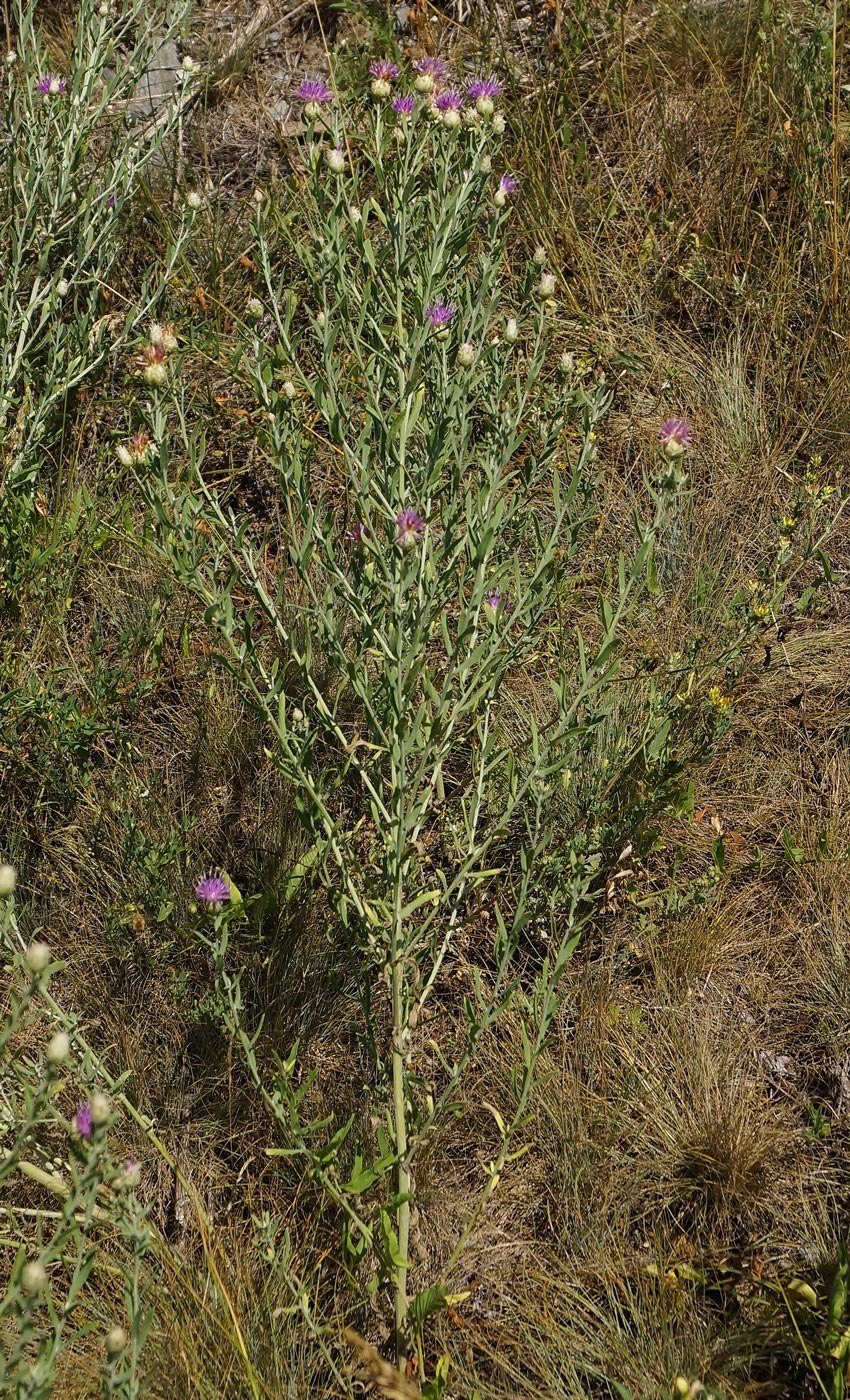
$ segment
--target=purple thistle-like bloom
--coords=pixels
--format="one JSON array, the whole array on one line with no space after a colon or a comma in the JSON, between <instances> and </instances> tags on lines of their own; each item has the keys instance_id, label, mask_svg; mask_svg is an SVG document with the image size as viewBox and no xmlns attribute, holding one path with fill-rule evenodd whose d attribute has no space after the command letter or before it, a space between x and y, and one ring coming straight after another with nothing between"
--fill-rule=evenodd
<instances>
[{"instance_id":1,"label":"purple thistle-like bloom","mask_svg":"<svg viewBox=\"0 0 850 1400\"><path fill-rule=\"evenodd\" d=\"M485 79L477 79L470 81L467 85L467 92L470 99L476 101L481 98L492 99L499 96L502 90L501 82L491 75Z\"/></svg>"},{"instance_id":2,"label":"purple thistle-like bloom","mask_svg":"<svg viewBox=\"0 0 850 1400\"><path fill-rule=\"evenodd\" d=\"M396 97L391 104L394 111L402 117L407 117L413 114L415 103L413 96L408 94L403 94Z\"/></svg>"},{"instance_id":3,"label":"purple thistle-like bloom","mask_svg":"<svg viewBox=\"0 0 850 1400\"><path fill-rule=\"evenodd\" d=\"M425 319L430 325L432 329L438 331L446 328L452 320L456 310L455 302L448 303L438 300L428 306L425 311Z\"/></svg>"},{"instance_id":4,"label":"purple thistle-like bloom","mask_svg":"<svg viewBox=\"0 0 850 1400\"><path fill-rule=\"evenodd\" d=\"M63 78L56 74L48 73L38 79L36 86L37 90L41 95L46 96L65 95L67 91L67 81Z\"/></svg>"},{"instance_id":5,"label":"purple thistle-like bloom","mask_svg":"<svg viewBox=\"0 0 850 1400\"><path fill-rule=\"evenodd\" d=\"M360 544L368 532L366 524L362 522L356 522L346 534L346 538L350 541L356 544Z\"/></svg>"},{"instance_id":6,"label":"purple thistle-like bloom","mask_svg":"<svg viewBox=\"0 0 850 1400\"><path fill-rule=\"evenodd\" d=\"M463 94L454 89L449 89L438 94L434 100L434 106L438 112L443 113L454 111L458 112L462 109L464 100Z\"/></svg>"},{"instance_id":7,"label":"purple thistle-like bloom","mask_svg":"<svg viewBox=\"0 0 850 1400\"><path fill-rule=\"evenodd\" d=\"M674 456L680 455L690 446L692 439L692 430L686 420L678 418L670 418L661 425L658 436L659 443L663 451L669 455Z\"/></svg>"},{"instance_id":8,"label":"purple thistle-like bloom","mask_svg":"<svg viewBox=\"0 0 850 1400\"><path fill-rule=\"evenodd\" d=\"M388 82L396 79L399 75L399 68L395 63L387 60L377 60L370 64L369 69L370 75L375 79Z\"/></svg>"},{"instance_id":9,"label":"purple thistle-like bloom","mask_svg":"<svg viewBox=\"0 0 850 1400\"><path fill-rule=\"evenodd\" d=\"M500 180L498 189L506 196L515 194L519 187L519 182L515 177L508 175L503 175Z\"/></svg>"},{"instance_id":10,"label":"purple thistle-like bloom","mask_svg":"<svg viewBox=\"0 0 850 1400\"><path fill-rule=\"evenodd\" d=\"M400 511L396 517L395 521L397 529L397 542L402 548L407 549L415 545L423 533L425 526L425 522L415 509L408 507Z\"/></svg>"},{"instance_id":11,"label":"purple thistle-like bloom","mask_svg":"<svg viewBox=\"0 0 850 1400\"><path fill-rule=\"evenodd\" d=\"M499 589L493 588L486 595L484 601L486 606L495 614L501 609L506 612L510 610L512 606L505 598Z\"/></svg>"},{"instance_id":12,"label":"purple thistle-like bloom","mask_svg":"<svg viewBox=\"0 0 850 1400\"><path fill-rule=\"evenodd\" d=\"M199 880L194 887L194 894L197 901L211 910L217 911L221 909L224 903L229 902L231 895L230 885L222 875L211 872Z\"/></svg>"},{"instance_id":13,"label":"purple thistle-like bloom","mask_svg":"<svg viewBox=\"0 0 850 1400\"><path fill-rule=\"evenodd\" d=\"M86 1102L80 1104L74 1118L73 1123L74 1129L80 1136L86 1140L92 1139L94 1126L92 1115L92 1111L90 1103Z\"/></svg>"},{"instance_id":14,"label":"purple thistle-like bloom","mask_svg":"<svg viewBox=\"0 0 850 1400\"><path fill-rule=\"evenodd\" d=\"M431 78L436 82L441 81L446 75L448 70L444 61L434 56L426 56L414 62L413 68L419 75Z\"/></svg>"},{"instance_id":15,"label":"purple thistle-like bloom","mask_svg":"<svg viewBox=\"0 0 850 1400\"><path fill-rule=\"evenodd\" d=\"M114 194L110 194L107 198L105 202L107 209L114 209L116 206L116 197Z\"/></svg>"},{"instance_id":16,"label":"purple thistle-like bloom","mask_svg":"<svg viewBox=\"0 0 850 1400\"><path fill-rule=\"evenodd\" d=\"M322 79L305 79L300 85L295 96L303 102L323 104L333 101L333 92Z\"/></svg>"}]
</instances>

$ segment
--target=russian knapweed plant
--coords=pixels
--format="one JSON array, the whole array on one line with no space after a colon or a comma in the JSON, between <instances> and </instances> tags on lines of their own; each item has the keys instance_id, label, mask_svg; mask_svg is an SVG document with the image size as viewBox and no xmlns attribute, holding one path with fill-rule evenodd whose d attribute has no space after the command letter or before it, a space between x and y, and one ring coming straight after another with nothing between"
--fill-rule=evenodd
<instances>
[{"instance_id":1,"label":"russian knapweed plant","mask_svg":"<svg viewBox=\"0 0 850 1400\"><path fill-rule=\"evenodd\" d=\"M554 608L571 594L570 567L593 496L597 433L609 396L566 386L549 353L556 276L535 262L513 273L506 262L506 224L522 202L516 179L499 171L502 121L495 79L463 95L438 61L421 61L414 76L373 66L371 90L343 111L330 87L314 79L303 83L304 163L285 199L256 201L251 217L264 291L253 298L235 363L255 394L261 446L277 477L283 524L282 554L263 525L241 516L204 479L204 437L162 393L147 425L161 446L159 475L140 473L158 521L158 545L203 606L245 694L270 726L270 757L293 791L327 895L357 946L364 1038L374 1058L372 1133L358 1138L353 1122L312 1121L305 1107L313 1077L303 1073L296 1045L269 1075L244 1017L239 980L227 953L233 917L242 910L204 885L207 937L225 991L225 1016L283 1136L275 1152L300 1159L341 1211L348 1265L372 1259L371 1289L390 1283L399 1353L407 1350L429 1312L445 1304L453 1265L514 1151L570 957L594 899L599 859L580 832L558 827L581 746L609 710L617 679L617 632L642 592L668 490L648 490L652 520L638 523L632 556L614 561L612 596L602 598L592 641L573 631L547 648ZM492 1108L499 1138L477 1204L435 1277L409 1285L420 1163L433 1152L483 1040L510 1006L521 1020L523 1051L510 1112ZM430 1040L428 1026L481 900L492 909L490 945L467 985L461 1040L451 1047ZM512 743L502 723L506 692L524 674L540 678L523 745ZM175 420L189 464L189 476L169 471L167 441ZM562 857L558 882L539 883L539 870L557 839ZM427 1043L436 1068L428 1074L417 1051ZM439 827L441 854L427 837Z\"/></svg>"},{"instance_id":2,"label":"russian knapweed plant","mask_svg":"<svg viewBox=\"0 0 850 1400\"><path fill-rule=\"evenodd\" d=\"M174 241L164 268L154 258L138 298L130 304L116 296L112 278L126 243L126 219L130 199L145 169L158 158L176 122L176 106L166 110L166 119L149 133L136 119L130 102L158 47L177 31L185 8L137 1L117 7L82 0L77 9L68 74L52 73L36 20L36 0L13 0L11 19L17 47L6 56L0 83L4 90L4 135L0 162L0 456L3 508L0 512L0 550L7 594L14 595L30 552L24 543L36 489L46 489L49 462L63 456L62 444L77 389L96 375L158 300L181 249L181 236Z\"/></svg>"},{"instance_id":3,"label":"russian knapweed plant","mask_svg":"<svg viewBox=\"0 0 850 1400\"><path fill-rule=\"evenodd\" d=\"M48 945L37 939L22 949L14 902L15 871L4 865L0 869L0 946L12 960L7 1012L0 1022L0 1060L5 1068L0 1085L0 1174L7 1234L20 1241L0 1295L0 1391L23 1400L43 1400L56 1395L63 1368L97 1325L91 1310L97 1307L90 1281L105 1262L103 1244L109 1241L109 1272L120 1280L114 1318L102 1329L100 1395L135 1400L142 1387L141 1353L152 1321L141 1297L142 1270L152 1240L145 1210L135 1194L140 1169L134 1160L116 1161L109 1145L113 1108L109 1098L95 1086L72 1109L68 1101L76 1085L93 1083L90 1053L84 1042L57 1023L59 1010L48 989L56 963ZM34 1189L39 1204L21 1204L22 1188ZM35 1053L25 1048L40 1036L42 1041Z\"/></svg>"}]
</instances>

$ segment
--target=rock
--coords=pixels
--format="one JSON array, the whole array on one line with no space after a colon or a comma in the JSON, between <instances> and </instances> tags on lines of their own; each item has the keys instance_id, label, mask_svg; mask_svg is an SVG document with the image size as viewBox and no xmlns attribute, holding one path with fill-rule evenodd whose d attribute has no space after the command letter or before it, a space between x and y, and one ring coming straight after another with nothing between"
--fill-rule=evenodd
<instances>
[{"instance_id":1,"label":"rock","mask_svg":"<svg viewBox=\"0 0 850 1400\"><path fill-rule=\"evenodd\" d=\"M170 41L163 44L156 52L145 74L140 78L129 104L129 110L137 114L152 114L173 92L177 83L177 71L181 66L176 44Z\"/></svg>"}]
</instances>

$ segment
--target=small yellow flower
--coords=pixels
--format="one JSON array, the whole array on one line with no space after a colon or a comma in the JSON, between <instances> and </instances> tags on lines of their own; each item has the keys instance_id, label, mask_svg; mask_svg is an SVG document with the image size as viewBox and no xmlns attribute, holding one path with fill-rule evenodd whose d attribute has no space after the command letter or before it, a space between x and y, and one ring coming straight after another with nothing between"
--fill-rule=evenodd
<instances>
[{"instance_id":1,"label":"small yellow flower","mask_svg":"<svg viewBox=\"0 0 850 1400\"><path fill-rule=\"evenodd\" d=\"M793 517L783 517L781 524L781 528L782 532L790 532L796 527L797 523L796 519Z\"/></svg>"},{"instance_id":2,"label":"small yellow flower","mask_svg":"<svg viewBox=\"0 0 850 1400\"><path fill-rule=\"evenodd\" d=\"M759 618L762 619L766 618L769 614L770 610L768 604L754 604L752 610L754 615Z\"/></svg>"},{"instance_id":3,"label":"small yellow flower","mask_svg":"<svg viewBox=\"0 0 850 1400\"><path fill-rule=\"evenodd\" d=\"M719 686L715 685L709 688L706 694L706 698L710 706L720 712L728 711L732 704L732 700L730 696L723 692Z\"/></svg>"}]
</instances>

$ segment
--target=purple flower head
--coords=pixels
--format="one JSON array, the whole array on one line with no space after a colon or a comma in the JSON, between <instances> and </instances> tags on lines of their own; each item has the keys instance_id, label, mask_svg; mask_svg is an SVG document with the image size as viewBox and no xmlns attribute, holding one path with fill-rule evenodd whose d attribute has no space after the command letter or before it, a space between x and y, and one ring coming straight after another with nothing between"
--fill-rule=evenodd
<instances>
[{"instance_id":1,"label":"purple flower head","mask_svg":"<svg viewBox=\"0 0 850 1400\"><path fill-rule=\"evenodd\" d=\"M364 522L356 522L346 534L346 538L350 541L356 544L360 544L368 532L368 528Z\"/></svg>"},{"instance_id":2,"label":"purple flower head","mask_svg":"<svg viewBox=\"0 0 850 1400\"><path fill-rule=\"evenodd\" d=\"M486 595L484 601L486 606L495 614L501 609L506 612L510 610L512 606L504 597L499 589L493 587Z\"/></svg>"},{"instance_id":3,"label":"purple flower head","mask_svg":"<svg viewBox=\"0 0 850 1400\"><path fill-rule=\"evenodd\" d=\"M194 893L196 900L210 910L217 911L231 898L231 890L228 881L220 874L210 872L199 880L194 887Z\"/></svg>"},{"instance_id":4,"label":"purple flower head","mask_svg":"<svg viewBox=\"0 0 850 1400\"><path fill-rule=\"evenodd\" d=\"M402 117L407 117L413 114L415 104L413 95L404 94L396 97L391 104L394 111Z\"/></svg>"},{"instance_id":5,"label":"purple flower head","mask_svg":"<svg viewBox=\"0 0 850 1400\"><path fill-rule=\"evenodd\" d=\"M141 1169L138 1160L132 1156L125 1161L117 1184L124 1187L129 1188L135 1187L139 1182L141 1174Z\"/></svg>"},{"instance_id":6,"label":"purple flower head","mask_svg":"<svg viewBox=\"0 0 850 1400\"><path fill-rule=\"evenodd\" d=\"M503 175L500 180L498 188L505 196L513 195L519 189L519 182L515 177L508 175Z\"/></svg>"},{"instance_id":7,"label":"purple flower head","mask_svg":"<svg viewBox=\"0 0 850 1400\"><path fill-rule=\"evenodd\" d=\"M492 75L485 79L478 79L470 81L467 85L467 92L470 99L476 101L482 98L491 100L499 96L502 90L502 84Z\"/></svg>"},{"instance_id":8,"label":"purple flower head","mask_svg":"<svg viewBox=\"0 0 850 1400\"><path fill-rule=\"evenodd\" d=\"M107 209L114 209L116 206L116 197L114 194L110 194L107 198L105 202Z\"/></svg>"},{"instance_id":9,"label":"purple flower head","mask_svg":"<svg viewBox=\"0 0 850 1400\"><path fill-rule=\"evenodd\" d=\"M686 420L678 418L670 418L663 423L659 429L658 440L663 452L669 456L679 456L690 446L692 439L692 430Z\"/></svg>"},{"instance_id":10,"label":"purple flower head","mask_svg":"<svg viewBox=\"0 0 850 1400\"><path fill-rule=\"evenodd\" d=\"M73 1120L73 1125L76 1132L84 1139L89 1140L92 1138L94 1129L91 1104L88 1102L80 1104Z\"/></svg>"},{"instance_id":11,"label":"purple flower head","mask_svg":"<svg viewBox=\"0 0 850 1400\"><path fill-rule=\"evenodd\" d=\"M425 522L415 509L408 507L401 510L397 515L395 521L397 529L397 542L402 548L407 549L415 545L423 533L425 526Z\"/></svg>"},{"instance_id":12,"label":"purple flower head","mask_svg":"<svg viewBox=\"0 0 850 1400\"><path fill-rule=\"evenodd\" d=\"M387 60L378 60L370 64L369 69L369 73L374 79L382 81L389 82L395 79L399 76L399 68L395 63Z\"/></svg>"},{"instance_id":13,"label":"purple flower head","mask_svg":"<svg viewBox=\"0 0 850 1400\"><path fill-rule=\"evenodd\" d=\"M431 56L426 56L414 62L413 69L421 76L430 78L437 82L445 78L448 70L444 60Z\"/></svg>"},{"instance_id":14,"label":"purple flower head","mask_svg":"<svg viewBox=\"0 0 850 1400\"><path fill-rule=\"evenodd\" d=\"M44 96L48 96L65 95L67 91L67 81L63 78L56 74L48 73L37 80L36 87L38 92Z\"/></svg>"},{"instance_id":15,"label":"purple flower head","mask_svg":"<svg viewBox=\"0 0 850 1400\"><path fill-rule=\"evenodd\" d=\"M322 79L305 79L300 85L295 96L303 102L321 104L333 102L333 92Z\"/></svg>"},{"instance_id":16,"label":"purple flower head","mask_svg":"<svg viewBox=\"0 0 850 1400\"><path fill-rule=\"evenodd\" d=\"M464 100L462 93L454 89L449 89L438 94L434 101L434 105L437 111L442 114L451 111L458 112L462 109Z\"/></svg>"},{"instance_id":17,"label":"purple flower head","mask_svg":"<svg viewBox=\"0 0 850 1400\"><path fill-rule=\"evenodd\" d=\"M452 320L456 310L455 302L445 303L440 299L425 308L425 319L430 325L433 330L438 331L446 328Z\"/></svg>"}]
</instances>

